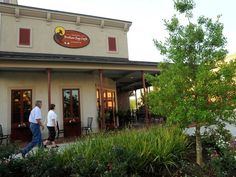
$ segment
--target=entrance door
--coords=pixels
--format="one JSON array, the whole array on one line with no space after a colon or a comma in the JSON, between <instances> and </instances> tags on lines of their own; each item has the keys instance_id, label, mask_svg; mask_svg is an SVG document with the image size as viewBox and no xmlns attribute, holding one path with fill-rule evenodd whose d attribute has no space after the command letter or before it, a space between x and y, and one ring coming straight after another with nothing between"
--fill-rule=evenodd
<instances>
[{"instance_id":1,"label":"entrance door","mask_svg":"<svg viewBox=\"0 0 236 177\"><path fill-rule=\"evenodd\" d=\"M30 112L32 108L32 90L12 90L11 93L11 138L14 140L18 140L27 141L31 140L31 132L29 128L29 122L28 120Z\"/></svg>"},{"instance_id":2,"label":"entrance door","mask_svg":"<svg viewBox=\"0 0 236 177\"><path fill-rule=\"evenodd\" d=\"M81 124L80 105L80 93L79 89L63 89L63 115L64 129L64 133L65 137L80 136L81 134Z\"/></svg>"}]
</instances>

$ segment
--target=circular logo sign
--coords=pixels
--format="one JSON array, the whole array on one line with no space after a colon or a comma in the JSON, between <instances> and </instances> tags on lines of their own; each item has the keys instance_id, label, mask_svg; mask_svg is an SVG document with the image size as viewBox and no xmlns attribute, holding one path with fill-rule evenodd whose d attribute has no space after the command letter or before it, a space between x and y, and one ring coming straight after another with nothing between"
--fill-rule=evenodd
<instances>
[{"instance_id":1,"label":"circular logo sign","mask_svg":"<svg viewBox=\"0 0 236 177\"><path fill-rule=\"evenodd\" d=\"M56 43L64 47L71 48L81 48L87 46L90 42L90 41L89 37L85 34L78 31L70 30L66 30L62 27L59 26L55 28L55 30L54 39Z\"/></svg>"}]
</instances>

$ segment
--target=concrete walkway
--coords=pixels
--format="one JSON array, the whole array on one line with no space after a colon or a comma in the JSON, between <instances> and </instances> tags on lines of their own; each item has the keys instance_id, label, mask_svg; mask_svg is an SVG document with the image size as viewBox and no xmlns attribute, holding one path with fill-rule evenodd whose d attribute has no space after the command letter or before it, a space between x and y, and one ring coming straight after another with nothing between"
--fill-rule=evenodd
<instances>
[{"instance_id":1,"label":"concrete walkway","mask_svg":"<svg viewBox=\"0 0 236 177\"><path fill-rule=\"evenodd\" d=\"M51 146L53 145L47 145L47 148L45 149L58 149L58 151L62 151L65 147L75 143L79 140L77 139L71 139L61 138L58 142L56 141L58 146L60 147L55 148ZM9 160L10 158L14 159L21 159L23 158L21 153L17 153L19 154L14 154L10 157L9 156ZM36 151L37 149L38 151L38 147L34 147L29 153L29 154ZM27 144L26 142L22 144L21 143L21 147L23 147ZM27 153L26 156L27 158Z\"/></svg>"}]
</instances>

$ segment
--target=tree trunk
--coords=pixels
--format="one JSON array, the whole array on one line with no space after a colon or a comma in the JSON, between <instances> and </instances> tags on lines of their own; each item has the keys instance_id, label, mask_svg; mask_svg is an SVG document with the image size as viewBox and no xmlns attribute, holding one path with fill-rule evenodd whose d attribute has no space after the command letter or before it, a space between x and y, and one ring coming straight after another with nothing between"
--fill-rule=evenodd
<instances>
[{"instance_id":1,"label":"tree trunk","mask_svg":"<svg viewBox=\"0 0 236 177\"><path fill-rule=\"evenodd\" d=\"M196 138L196 163L200 165L201 167L205 164L203 164L202 147L201 137L200 130L200 126L198 123L196 126L196 130L195 134Z\"/></svg>"}]
</instances>

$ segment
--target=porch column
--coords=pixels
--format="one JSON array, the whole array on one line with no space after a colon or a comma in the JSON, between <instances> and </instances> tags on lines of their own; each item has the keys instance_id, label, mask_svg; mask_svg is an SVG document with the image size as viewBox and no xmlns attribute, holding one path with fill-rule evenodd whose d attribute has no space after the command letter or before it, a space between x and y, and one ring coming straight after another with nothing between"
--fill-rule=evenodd
<instances>
[{"instance_id":1,"label":"porch column","mask_svg":"<svg viewBox=\"0 0 236 177\"><path fill-rule=\"evenodd\" d=\"M146 88L145 79L144 75L144 71L141 71L142 75L142 80L144 93L143 94L144 98L143 102L144 100L145 112L145 122L146 126L149 126L150 122L148 116L148 111L147 100L146 95L147 97Z\"/></svg>"},{"instance_id":2,"label":"porch column","mask_svg":"<svg viewBox=\"0 0 236 177\"><path fill-rule=\"evenodd\" d=\"M48 111L50 109L51 101L51 69L49 68L47 68L47 72L48 84Z\"/></svg>"},{"instance_id":3,"label":"porch column","mask_svg":"<svg viewBox=\"0 0 236 177\"><path fill-rule=\"evenodd\" d=\"M99 69L100 86L100 91L101 105L100 103L101 107L100 110L101 124L101 129L105 129L105 124L104 109L104 93L103 89L104 91L103 80L103 70Z\"/></svg>"}]
</instances>

